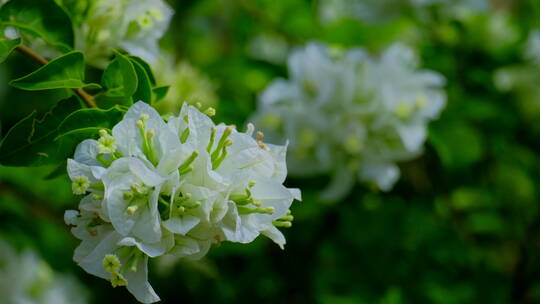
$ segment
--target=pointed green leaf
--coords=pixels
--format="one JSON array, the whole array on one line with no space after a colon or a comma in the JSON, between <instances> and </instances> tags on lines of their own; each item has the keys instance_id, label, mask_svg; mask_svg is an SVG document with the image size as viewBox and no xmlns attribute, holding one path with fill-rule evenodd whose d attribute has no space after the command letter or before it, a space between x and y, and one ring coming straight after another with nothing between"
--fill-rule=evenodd
<instances>
[{"instance_id":1,"label":"pointed green leaf","mask_svg":"<svg viewBox=\"0 0 540 304\"><path fill-rule=\"evenodd\" d=\"M56 106L41 119L36 119L33 113L21 121L12 128L4 138L0 146L0 164L8 166L34 166L57 163L65 159L69 152L73 152L74 146L72 147L54 143L53 140L58 134L58 127L67 116L81 107L80 102L76 96L72 96L71 98L60 101Z\"/></svg>"},{"instance_id":2,"label":"pointed green leaf","mask_svg":"<svg viewBox=\"0 0 540 304\"><path fill-rule=\"evenodd\" d=\"M136 92L134 93L133 98L134 101L143 101L150 104L152 99L152 85L148 75L146 71L141 64L136 61L131 60L137 74L138 83Z\"/></svg>"},{"instance_id":3,"label":"pointed green leaf","mask_svg":"<svg viewBox=\"0 0 540 304\"><path fill-rule=\"evenodd\" d=\"M67 173L66 170L67 164L67 160L66 160L64 161L63 161L52 170L49 174L44 177L45 180L50 180Z\"/></svg>"},{"instance_id":4,"label":"pointed green leaf","mask_svg":"<svg viewBox=\"0 0 540 304\"><path fill-rule=\"evenodd\" d=\"M115 58L107 67L103 74L101 83L106 92L97 98L98 104L103 108L111 107L118 104L123 105L130 106L133 102L132 96L134 95L137 89L138 83L137 73L131 61L125 56L115 51Z\"/></svg>"},{"instance_id":5,"label":"pointed green leaf","mask_svg":"<svg viewBox=\"0 0 540 304\"><path fill-rule=\"evenodd\" d=\"M72 23L66 12L52 0L16 0L14 1L9 1L0 8L0 24L4 26L13 26L20 30L42 39L49 44L63 52L69 51L73 48L74 42L74 35Z\"/></svg>"},{"instance_id":6,"label":"pointed green leaf","mask_svg":"<svg viewBox=\"0 0 540 304\"><path fill-rule=\"evenodd\" d=\"M131 55L130 54L129 59L138 63L143 67L147 74L152 85L153 86L157 85L156 84L156 80L154 74L150 65L145 61L141 58L136 56Z\"/></svg>"},{"instance_id":7,"label":"pointed green leaf","mask_svg":"<svg viewBox=\"0 0 540 304\"><path fill-rule=\"evenodd\" d=\"M0 39L0 63L4 61L11 53L15 48L21 44L21 39L19 38L17 39Z\"/></svg>"},{"instance_id":8,"label":"pointed green leaf","mask_svg":"<svg viewBox=\"0 0 540 304\"><path fill-rule=\"evenodd\" d=\"M127 57L115 51L115 58L109 65L104 72L102 82L103 87L107 89L106 95L113 97L131 97L135 92L137 88L137 75L132 63Z\"/></svg>"},{"instance_id":9,"label":"pointed green leaf","mask_svg":"<svg viewBox=\"0 0 540 304\"><path fill-rule=\"evenodd\" d=\"M58 135L55 140L59 139L67 134L74 134L72 133L83 129L96 128L96 133L101 129L106 129L111 130L122 118L125 111L118 106L106 110L91 108L86 108L75 111L66 117L60 125L58 129Z\"/></svg>"},{"instance_id":10,"label":"pointed green leaf","mask_svg":"<svg viewBox=\"0 0 540 304\"><path fill-rule=\"evenodd\" d=\"M110 129L122 119L126 110L119 106L114 107L109 110L81 108L79 98L74 96L66 100L63 100L40 120L36 119L34 113L24 119L12 128L5 137L0 146L0 164L8 166L35 166L59 163L72 156L76 147L82 140L97 137L100 129Z\"/></svg>"},{"instance_id":11,"label":"pointed green leaf","mask_svg":"<svg viewBox=\"0 0 540 304\"><path fill-rule=\"evenodd\" d=\"M20 89L33 91L36 90L56 89L65 88L81 88L87 85L83 82L85 70L84 57L82 53L78 51L73 51L55 59L30 74L10 82L10 85Z\"/></svg>"},{"instance_id":12,"label":"pointed green leaf","mask_svg":"<svg viewBox=\"0 0 540 304\"><path fill-rule=\"evenodd\" d=\"M156 103L162 100L166 95L167 94L170 87L171 86L163 86L159 87L153 88L154 98L152 103Z\"/></svg>"}]
</instances>

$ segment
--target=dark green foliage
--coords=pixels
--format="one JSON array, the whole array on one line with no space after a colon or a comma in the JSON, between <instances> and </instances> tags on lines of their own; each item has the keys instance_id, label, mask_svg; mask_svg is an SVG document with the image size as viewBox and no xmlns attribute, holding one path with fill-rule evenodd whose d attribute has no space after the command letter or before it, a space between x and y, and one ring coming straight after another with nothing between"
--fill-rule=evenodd
<instances>
[{"instance_id":1,"label":"dark green foliage","mask_svg":"<svg viewBox=\"0 0 540 304\"><path fill-rule=\"evenodd\" d=\"M23 77L13 80L9 84L19 89L28 90L40 90L69 88L82 88L87 85L83 82L85 76L84 73L85 71L84 56L80 51L73 51L57 58L49 62L48 64L41 67L32 73Z\"/></svg>"},{"instance_id":2,"label":"dark green foliage","mask_svg":"<svg viewBox=\"0 0 540 304\"><path fill-rule=\"evenodd\" d=\"M41 38L52 46L63 52L66 52L72 49L74 44L74 34L70 19L66 12L52 0L42 0L38 1L32 0L14 0L7 3L0 8L0 25L5 26L13 26L33 36Z\"/></svg>"},{"instance_id":3,"label":"dark green foliage","mask_svg":"<svg viewBox=\"0 0 540 304\"><path fill-rule=\"evenodd\" d=\"M0 63L7 59L7 58L15 48L21 44L21 39L19 38L17 39L1 39L0 42Z\"/></svg>"}]
</instances>

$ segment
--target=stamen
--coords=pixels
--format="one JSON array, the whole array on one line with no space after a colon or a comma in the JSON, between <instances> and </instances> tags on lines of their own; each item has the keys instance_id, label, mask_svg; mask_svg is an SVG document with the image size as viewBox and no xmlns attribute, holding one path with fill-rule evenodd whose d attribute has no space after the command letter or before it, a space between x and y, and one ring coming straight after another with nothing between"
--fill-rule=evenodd
<instances>
[{"instance_id":1,"label":"stamen","mask_svg":"<svg viewBox=\"0 0 540 304\"><path fill-rule=\"evenodd\" d=\"M99 132L100 137L97 142L98 152L101 154L112 154L117 151L116 150L116 140L113 136L109 135L107 131L103 129L102 128Z\"/></svg>"},{"instance_id":2,"label":"stamen","mask_svg":"<svg viewBox=\"0 0 540 304\"><path fill-rule=\"evenodd\" d=\"M136 272L137 270L137 265L140 258L142 254L140 251L136 251L128 261L126 265L129 270L133 272Z\"/></svg>"},{"instance_id":3,"label":"stamen","mask_svg":"<svg viewBox=\"0 0 540 304\"><path fill-rule=\"evenodd\" d=\"M273 224L275 227L290 228L292 225L292 223L290 222L274 221L273 220Z\"/></svg>"},{"instance_id":4,"label":"stamen","mask_svg":"<svg viewBox=\"0 0 540 304\"><path fill-rule=\"evenodd\" d=\"M181 143L185 143L187 140L190 134L190 130L189 127L186 127L182 133L180 137Z\"/></svg>"},{"instance_id":5,"label":"stamen","mask_svg":"<svg viewBox=\"0 0 540 304\"><path fill-rule=\"evenodd\" d=\"M245 133L249 136L252 136L255 129L255 128L253 124L254 123L248 123L246 129Z\"/></svg>"},{"instance_id":6,"label":"stamen","mask_svg":"<svg viewBox=\"0 0 540 304\"><path fill-rule=\"evenodd\" d=\"M139 129L142 140L142 151L153 164L157 166L157 161L153 144L153 138L155 134L155 130L151 129L146 132L146 122L149 118L149 114L141 114L140 119L136 123L137 128Z\"/></svg>"},{"instance_id":7,"label":"stamen","mask_svg":"<svg viewBox=\"0 0 540 304\"><path fill-rule=\"evenodd\" d=\"M137 205L130 205L126 210L129 215L132 215L138 210L139 206Z\"/></svg>"},{"instance_id":8,"label":"stamen","mask_svg":"<svg viewBox=\"0 0 540 304\"><path fill-rule=\"evenodd\" d=\"M268 150L268 147L264 144L263 140L264 136L264 133L260 131L258 131L256 135L256 141L258 145L261 149Z\"/></svg>"},{"instance_id":9,"label":"stamen","mask_svg":"<svg viewBox=\"0 0 540 304\"><path fill-rule=\"evenodd\" d=\"M127 286L128 282L127 281L123 276L122 274L116 272L111 274L111 285L114 287L123 286Z\"/></svg>"},{"instance_id":10,"label":"stamen","mask_svg":"<svg viewBox=\"0 0 540 304\"><path fill-rule=\"evenodd\" d=\"M211 130L209 143L207 147L207 151L209 154L214 144L215 138L216 133L217 131L215 127L212 127Z\"/></svg>"},{"instance_id":11,"label":"stamen","mask_svg":"<svg viewBox=\"0 0 540 304\"><path fill-rule=\"evenodd\" d=\"M182 165L180 165L179 170L181 172L188 168L195 160L199 155L199 151L198 150L194 150L191 155L186 159Z\"/></svg>"},{"instance_id":12,"label":"stamen","mask_svg":"<svg viewBox=\"0 0 540 304\"><path fill-rule=\"evenodd\" d=\"M107 254L103 259L103 263L102 263L105 270L106 270L110 273L114 273L119 271L122 265L120 261L116 255L112 254Z\"/></svg>"},{"instance_id":13,"label":"stamen","mask_svg":"<svg viewBox=\"0 0 540 304\"><path fill-rule=\"evenodd\" d=\"M244 214L258 213L265 214L272 214L276 211L275 210L273 207L261 208L251 208L243 206L237 206L239 214Z\"/></svg>"},{"instance_id":14,"label":"stamen","mask_svg":"<svg viewBox=\"0 0 540 304\"><path fill-rule=\"evenodd\" d=\"M85 194L90 185L90 181L85 176L80 176L73 179L72 184L72 190L74 194L78 195Z\"/></svg>"},{"instance_id":15,"label":"stamen","mask_svg":"<svg viewBox=\"0 0 540 304\"><path fill-rule=\"evenodd\" d=\"M216 110L214 108L210 107L206 109L203 113L210 117L211 117L215 116L216 112Z\"/></svg>"},{"instance_id":16,"label":"stamen","mask_svg":"<svg viewBox=\"0 0 540 304\"><path fill-rule=\"evenodd\" d=\"M179 171L180 175L184 175L192 171L193 171L194 167L193 165L189 165L188 167L184 169Z\"/></svg>"}]
</instances>

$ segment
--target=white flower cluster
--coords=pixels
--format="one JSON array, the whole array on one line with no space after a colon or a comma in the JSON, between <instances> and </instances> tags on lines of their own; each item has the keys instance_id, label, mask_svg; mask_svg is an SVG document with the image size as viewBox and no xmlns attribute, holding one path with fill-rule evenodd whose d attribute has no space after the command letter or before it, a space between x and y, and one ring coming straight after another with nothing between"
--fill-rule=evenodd
<instances>
[{"instance_id":1,"label":"white flower cluster","mask_svg":"<svg viewBox=\"0 0 540 304\"><path fill-rule=\"evenodd\" d=\"M292 175L312 175L332 172L335 180L322 196L329 200L334 200L348 193L353 184L355 173L360 180L373 183L384 191L390 190L400 175L396 162L413 158L421 152L426 136L427 122L436 118L445 104L445 95L441 88L445 79L440 75L431 71L418 69L418 59L412 50L400 44L394 44L384 51L379 58L373 58L362 49L356 48L347 51L317 43L310 43L304 48L293 51L288 62L290 80L277 79L260 95L258 111L253 118L271 140L282 141L289 138L291 151L288 165Z\"/></svg>"},{"instance_id":2,"label":"white flower cluster","mask_svg":"<svg viewBox=\"0 0 540 304\"><path fill-rule=\"evenodd\" d=\"M262 233L283 248L286 239L276 227L290 227L293 218L289 209L294 199L300 199L299 189L287 189L283 184L287 173L285 161L286 147L262 143L261 132L255 139L251 136L255 128L250 124L246 133L237 132L233 126L215 125L206 114L213 114L212 107L201 113L197 107L184 104L178 117L170 117L166 123L153 108L141 101L131 107L120 122L112 130L112 135L103 129L98 140L84 140L77 148L73 159L68 159L68 174L73 182L72 189L75 194L85 195L80 204L80 211L67 210L64 221L75 226L72 231L82 242L75 252L74 259L84 269L91 274L110 280L113 286L125 286L140 302L149 303L160 300L147 280L147 258L168 255L197 259L205 255L212 244L224 241L249 243Z\"/></svg>"},{"instance_id":3,"label":"white flower cluster","mask_svg":"<svg viewBox=\"0 0 540 304\"><path fill-rule=\"evenodd\" d=\"M160 72L155 74L157 83L168 85L169 88L165 97L153 106L158 110L158 112L164 114L172 114L177 115L180 111L183 101L193 105L199 103L206 107L215 107L218 102L218 98L216 94L216 84L199 70L186 61L175 62L173 54L162 53L157 63L153 65L153 70Z\"/></svg>"},{"instance_id":4,"label":"white flower cluster","mask_svg":"<svg viewBox=\"0 0 540 304\"><path fill-rule=\"evenodd\" d=\"M331 23L343 18L349 18L358 19L370 23L378 23L390 21L399 17L403 17L410 11L414 14L421 17L431 8L435 6L439 13L447 17L463 17L472 13L487 12L490 7L490 0L404 0L400 1L392 0L319 0L319 18L323 24Z\"/></svg>"},{"instance_id":5,"label":"white flower cluster","mask_svg":"<svg viewBox=\"0 0 540 304\"><path fill-rule=\"evenodd\" d=\"M86 8L80 13L85 15L81 18L73 18L76 20L80 19L80 24L75 25L77 49L84 50L89 62L99 66L104 64L110 57L112 48L120 48L149 62L155 62L159 54L158 40L162 37L168 27L173 11L164 0L87 0Z\"/></svg>"},{"instance_id":6,"label":"white flower cluster","mask_svg":"<svg viewBox=\"0 0 540 304\"><path fill-rule=\"evenodd\" d=\"M540 29L534 29L530 31L525 47L524 52L524 57L532 62L537 65L540 66Z\"/></svg>"},{"instance_id":7,"label":"white flower cluster","mask_svg":"<svg viewBox=\"0 0 540 304\"><path fill-rule=\"evenodd\" d=\"M26 250L20 253L3 241L0 241L0 294L2 298L0 302L14 304L82 304L87 303L86 292L73 277L56 273L42 260L32 250Z\"/></svg>"}]
</instances>

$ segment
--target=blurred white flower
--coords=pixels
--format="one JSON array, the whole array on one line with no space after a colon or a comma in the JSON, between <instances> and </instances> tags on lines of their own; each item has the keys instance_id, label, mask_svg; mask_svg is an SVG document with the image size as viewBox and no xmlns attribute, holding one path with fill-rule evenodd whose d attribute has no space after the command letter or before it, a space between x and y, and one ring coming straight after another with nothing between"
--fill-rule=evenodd
<instances>
[{"instance_id":1,"label":"blurred white flower","mask_svg":"<svg viewBox=\"0 0 540 304\"><path fill-rule=\"evenodd\" d=\"M441 14L447 17L454 18L462 18L478 12L487 12L490 7L490 0L319 0L318 6L319 10L319 18L323 24L331 23L344 18L349 18L358 19L370 23L378 23L390 21L411 12L422 18L430 7L436 7Z\"/></svg>"},{"instance_id":2,"label":"blurred white flower","mask_svg":"<svg viewBox=\"0 0 540 304\"><path fill-rule=\"evenodd\" d=\"M158 41L165 34L174 12L170 6L163 0L54 0L69 13L74 28L75 38L75 48L84 52L87 63L103 69L110 60L113 49L122 49L133 55L138 56L150 63L156 63L160 52ZM57 57L61 54L40 38L34 37L23 31L18 31L10 28L9 33L10 38L21 36L29 40L30 47L46 57Z\"/></svg>"},{"instance_id":3,"label":"blurred white flower","mask_svg":"<svg viewBox=\"0 0 540 304\"><path fill-rule=\"evenodd\" d=\"M103 66L108 60L111 54L111 49L123 49L134 55L138 56L149 62L155 62L159 54L158 40L162 37L168 27L173 11L165 1L161 0L117 0L113 1L103 0L84 0L74 5L67 6L75 24L76 44L76 49L84 50L87 61L97 66ZM70 2L68 0L62 2Z\"/></svg>"},{"instance_id":4,"label":"blurred white flower","mask_svg":"<svg viewBox=\"0 0 540 304\"><path fill-rule=\"evenodd\" d=\"M131 107L120 122L113 128L111 136L107 131L101 131L99 140L85 140L77 147L74 158L68 160L68 173L73 182L74 194L87 194L81 201L78 211L70 210L65 213L65 222L74 226L72 233L82 241L73 258L89 273L109 280L113 286L125 286L142 303L156 302L160 299L147 281L147 259L165 255L170 257L198 259L206 254L212 244L224 241L249 243L262 233L283 248L286 240L277 227L290 227L293 219L289 209L294 199L300 199L299 189L289 189L283 186L287 172L285 162L286 147L263 144L261 132L253 139L254 126L250 125L246 133L238 132L233 126L215 125L207 115L215 112L210 108L202 112L196 107L184 104L178 116L170 116L167 123L147 103L139 102Z\"/></svg>"},{"instance_id":5,"label":"blurred white flower","mask_svg":"<svg viewBox=\"0 0 540 304\"><path fill-rule=\"evenodd\" d=\"M276 64L283 64L286 60L289 47L286 40L282 37L278 35L269 33L264 33L256 36L250 41L247 47L247 51L250 56L255 58L261 60Z\"/></svg>"},{"instance_id":6,"label":"blurred white flower","mask_svg":"<svg viewBox=\"0 0 540 304\"><path fill-rule=\"evenodd\" d=\"M87 303L87 299L86 292L73 277L66 275L55 273L46 262L40 259L36 253L30 250L26 250L22 252L18 252L8 244L0 239L0 294L2 297L2 303L25 304L82 304Z\"/></svg>"},{"instance_id":7,"label":"blurred white flower","mask_svg":"<svg viewBox=\"0 0 540 304\"><path fill-rule=\"evenodd\" d=\"M533 62L537 65L540 66L540 30L538 29L534 29L529 33L524 52L525 58Z\"/></svg>"},{"instance_id":8,"label":"blurred white flower","mask_svg":"<svg viewBox=\"0 0 540 304\"><path fill-rule=\"evenodd\" d=\"M155 75L158 83L169 86L166 96L153 106L162 114L171 114L178 115L184 102L193 105L200 104L206 107L215 107L219 101L216 92L217 87L215 83L195 67L186 61L175 62L173 55L163 53L153 66L153 70L160 72Z\"/></svg>"},{"instance_id":9,"label":"blurred white flower","mask_svg":"<svg viewBox=\"0 0 540 304\"><path fill-rule=\"evenodd\" d=\"M277 79L260 95L259 108L253 118L272 140L283 142L289 138L291 152L288 164L292 175L308 175L330 173L334 174L334 181L324 194L325 199L334 200L346 194L353 185L355 173L360 180L375 184L380 190L389 191L400 175L396 162L410 159L421 153L426 136L427 123L436 118L445 104L445 95L441 89L445 79L437 73L418 69L418 59L412 50L401 44L394 44L383 52L379 58L370 57L365 51L359 48L344 50L317 43L310 43L304 48L293 51L289 58L289 80Z\"/></svg>"}]
</instances>

